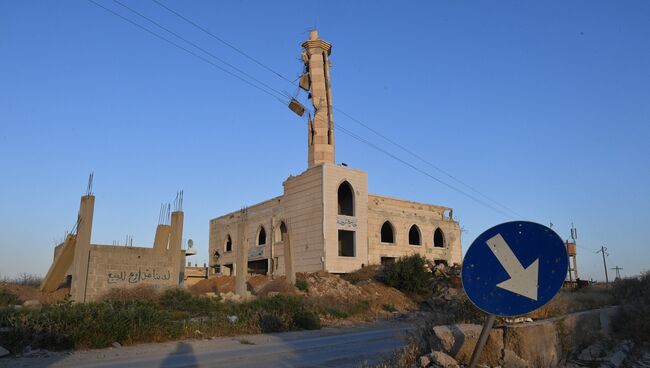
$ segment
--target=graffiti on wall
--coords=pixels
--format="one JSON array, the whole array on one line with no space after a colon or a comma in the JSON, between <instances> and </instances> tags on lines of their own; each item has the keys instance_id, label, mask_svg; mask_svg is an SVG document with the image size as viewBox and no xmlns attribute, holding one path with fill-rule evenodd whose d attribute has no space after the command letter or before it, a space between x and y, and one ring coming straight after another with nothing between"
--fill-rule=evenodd
<instances>
[{"instance_id":1,"label":"graffiti on wall","mask_svg":"<svg viewBox=\"0 0 650 368\"><path fill-rule=\"evenodd\" d=\"M127 272L129 271L111 272L107 272L107 283L110 284L124 283L135 284L147 281L169 281L171 277L171 270L161 271L155 268L150 269L148 268L143 270L139 268L137 271Z\"/></svg>"}]
</instances>

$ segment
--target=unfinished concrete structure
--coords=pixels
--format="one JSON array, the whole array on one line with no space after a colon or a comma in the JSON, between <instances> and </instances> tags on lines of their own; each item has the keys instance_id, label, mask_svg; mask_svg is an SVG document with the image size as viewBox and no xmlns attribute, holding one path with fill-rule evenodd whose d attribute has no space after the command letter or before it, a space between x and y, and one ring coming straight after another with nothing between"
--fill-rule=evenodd
<instances>
[{"instance_id":1,"label":"unfinished concrete structure","mask_svg":"<svg viewBox=\"0 0 650 368\"><path fill-rule=\"evenodd\" d=\"M316 31L312 31L309 40L301 44L304 50L302 54L306 72L299 85L310 93L314 110L314 117L308 121L308 169L297 176L291 176L283 183L284 191L282 195L247 208L246 212L232 212L211 220L209 245L210 263L216 273L231 274L236 270L237 277L244 277L241 264L248 272L283 275L288 274L293 282L296 272L311 272L323 270L335 273L346 273L367 265L392 262L399 257L417 253L435 262L461 263L461 244L459 223L453 219L452 210L448 207L412 202L368 193L368 176L366 172L335 163L335 146L329 57L332 45L319 38ZM289 106L300 115L303 109Z\"/></svg>"},{"instance_id":2,"label":"unfinished concrete structure","mask_svg":"<svg viewBox=\"0 0 650 368\"><path fill-rule=\"evenodd\" d=\"M79 302L95 301L112 288L125 288L140 285L151 285L157 288L180 286L184 278L185 252L181 246L183 228L182 191L177 196L174 211L170 213L170 207L161 211L161 217L157 226L153 248L126 246L91 244L91 239L95 197L91 192L89 183L89 190L81 199L77 224L72 233L67 235L63 243L59 244L55 249L53 262L41 285L41 291L53 292L70 277L70 293L73 300Z\"/></svg>"}]
</instances>

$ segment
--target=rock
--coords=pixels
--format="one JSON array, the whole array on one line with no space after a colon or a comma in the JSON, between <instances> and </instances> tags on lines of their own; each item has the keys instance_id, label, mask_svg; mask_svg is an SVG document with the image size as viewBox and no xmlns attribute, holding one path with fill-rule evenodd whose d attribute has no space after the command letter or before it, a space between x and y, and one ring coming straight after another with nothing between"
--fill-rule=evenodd
<instances>
[{"instance_id":1,"label":"rock","mask_svg":"<svg viewBox=\"0 0 650 368\"><path fill-rule=\"evenodd\" d=\"M231 323L236 323L238 321L238 317L235 315L230 315L227 317Z\"/></svg>"},{"instance_id":2,"label":"rock","mask_svg":"<svg viewBox=\"0 0 650 368\"><path fill-rule=\"evenodd\" d=\"M512 351L517 356L535 366L541 368L558 366L562 349L555 323L542 322L540 323L524 324L504 326L504 348Z\"/></svg>"},{"instance_id":3,"label":"rock","mask_svg":"<svg viewBox=\"0 0 650 368\"><path fill-rule=\"evenodd\" d=\"M279 293L281 292L274 291L270 291L272 292L268 292L267 296L270 297L274 297L281 294Z\"/></svg>"},{"instance_id":4,"label":"rock","mask_svg":"<svg viewBox=\"0 0 650 368\"><path fill-rule=\"evenodd\" d=\"M8 350L1 346L0 347L0 358L3 357L7 356L11 353Z\"/></svg>"},{"instance_id":5,"label":"rock","mask_svg":"<svg viewBox=\"0 0 650 368\"><path fill-rule=\"evenodd\" d=\"M23 303L23 307L26 309L31 310L40 310L42 307L42 303L41 305L40 301L33 299L35 300L28 300Z\"/></svg>"},{"instance_id":6,"label":"rock","mask_svg":"<svg viewBox=\"0 0 650 368\"><path fill-rule=\"evenodd\" d=\"M419 367L425 368L430 366L431 361L427 355L422 355L424 356L419 357L418 362L419 360Z\"/></svg>"},{"instance_id":7,"label":"rock","mask_svg":"<svg viewBox=\"0 0 650 368\"><path fill-rule=\"evenodd\" d=\"M114 348L120 348L123 346L118 342L114 342L110 345Z\"/></svg>"},{"instance_id":8,"label":"rock","mask_svg":"<svg viewBox=\"0 0 650 368\"><path fill-rule=\"evenodd\" d=\"M596 342L581 351L577 358L581 361L589 362L599 360L602 355L603 355L604 351L604 345L600 342Z\"/></svg>"},{"instance_id":9,"label":"rock","mask_svg":"<svg viewBox=\"0 0 650 368\"><path fill-rule=\"evenodd\" d=\"M528 368L532 366L528 362L522 359L518 356L511 350L507 349L504 349L503 364L504 367L513 368Z\"/></svg>"},{"instance_id":10,"label":"rock","mask_svg":"<svg viewBox=\"0 0 650 368\"><path fill-rule=\"evenodd\" d=\"M437 326L433 328L433 335L430 340L430 344L435 350L439 350L452 357L459 363L468 364L483 326L472 324L459 324L457 325ZM503 349L503 331L499 329L493 329L490 333L478 363L494 366L499 365Z\"/></svg>"},{"instance_id":11,"label":"rock","mask_svg":"<svg viewBox=\"0 0 650 368\"><path fill-rule=\"evenodd\" d=\"M448 355L442 352L438 351L434 351L428 355L428 357L433 367L448 368L455 368L460 367L458 363L455 359Z\"/></svg>"},{"instance_id":12,"label":"rock","mask_svg":"<svg viewBox=\"0 0 650 368\"><path fill-rule=\"evenodd\" d=\"M620 367L631 351L634 345L630 340L626 340L616 346L603 360L601 367L614 368Z\"/></svg>"}]
</instances>

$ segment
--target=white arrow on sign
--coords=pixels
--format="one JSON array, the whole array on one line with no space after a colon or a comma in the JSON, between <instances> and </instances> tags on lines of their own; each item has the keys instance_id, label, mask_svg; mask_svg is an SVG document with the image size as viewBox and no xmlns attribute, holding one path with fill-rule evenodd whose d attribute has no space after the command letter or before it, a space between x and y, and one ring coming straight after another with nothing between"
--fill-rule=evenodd
<instances>
[{"instance_id":1,"label":"white arrow on sign","mask_svg":"<svg viewBox=\"0 0 650 368\"><path fill-rule=\"evenodd\" d=\"M498 287L526 297L536 301L538 296L538 282L539 260L538 258L531 264L528 267L524 268L509 246L501 235L497 234L486 241L487 244L511 278L496 285Z\"/></svg>"}]
</instances>

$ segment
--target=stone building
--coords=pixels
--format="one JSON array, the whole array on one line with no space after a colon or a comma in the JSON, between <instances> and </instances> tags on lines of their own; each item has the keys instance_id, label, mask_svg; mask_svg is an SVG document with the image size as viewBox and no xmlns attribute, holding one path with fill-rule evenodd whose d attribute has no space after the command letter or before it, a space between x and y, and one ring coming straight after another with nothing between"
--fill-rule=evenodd
<instances>
[{"instance_id":1,"label":"stone building","mask_svg":"<svg viewBox=\"0 0 650 368\"><path fill-rule=\"evenodd\" d=\"M235 264L247 265L248 272L282 275L287 268L296 272L311 272L323 270L334 273L346 273L371 264L389 263L402 256L418 253L434 262L461 263L461 244L459 223L453 219L452 208L392 198L368 193L368 172L335 163L335 143L329 58L332 44L318 38L317 31L312 31L309 40L302 43L306 74L301 79L300 85L309 92L315 112L308 125L308 169L297 176L289 176L283 184L284 191L282 195L249 207L245 210L229 213L210 220L209 248L211 265L216 273L229 274L236 270ZM290 251L294 257L284 257Z\"/></svg>"}]
</instances>

